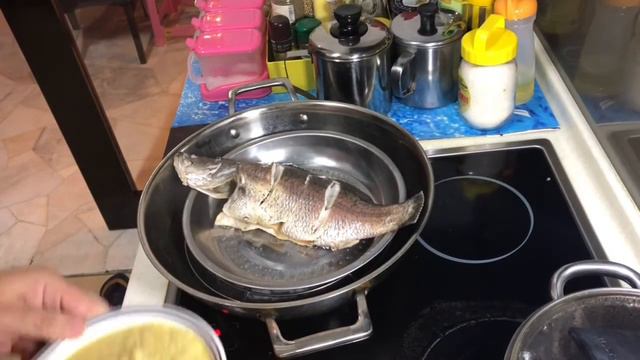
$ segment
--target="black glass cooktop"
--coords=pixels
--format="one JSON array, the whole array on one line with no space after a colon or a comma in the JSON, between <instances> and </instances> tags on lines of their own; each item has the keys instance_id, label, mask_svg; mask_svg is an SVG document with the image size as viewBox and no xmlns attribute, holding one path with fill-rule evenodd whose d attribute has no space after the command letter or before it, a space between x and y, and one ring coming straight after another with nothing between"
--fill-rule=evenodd
<instances>
[{"instance_id":1,"label":"black glass cooktop","mask_svg":"<svg viewBox=\"0 0 640 360\"><path fill-rule=\"evenodd\" d=\"M561 184L564 177L550 162L554 155L546 143L542 145L431 157L436 184L433 210L426 226L420 237L392 271L389 276L368 293L367 300L373 324L373 335L367 340L306 356L299 359L483 359L502 359L510 339L520 323L534 310L549 301L549 279L555 270L567 263L594 257L588 245L592 235L587 224L579 221L583 216L575 201L570 201L574 196L571 189ZM179 291L176 303L201 315L219 332L229 360L274 358L266 327L262 321L227 315ZM319 330L351 324L355 321L355 303L322 316L282 322L281 329L285 338L297 338ZM573 290L602 285L600 278L571 282Z\"/></svg>"}]
</instances>

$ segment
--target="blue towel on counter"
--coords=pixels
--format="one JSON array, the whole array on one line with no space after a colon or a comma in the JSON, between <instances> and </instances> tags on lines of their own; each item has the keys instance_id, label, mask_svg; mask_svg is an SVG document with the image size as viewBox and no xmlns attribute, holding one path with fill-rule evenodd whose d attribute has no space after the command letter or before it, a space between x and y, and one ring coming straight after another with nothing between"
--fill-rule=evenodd
<instances>
[{"instance_id":1,"label":"blue towel on counter","mask_svg":"<svg viewBox=\"0 0 640 360\"><path fill-rule=\"evenodd\" d=\"M446 138L493 135L499 136L508 134L559 128L559 124L553 114L545 97L536 83L534 98L531 101L517 108L511 120L499 129L484 131L475 129L469 126L459 113L457 104L452 104L442 108L426 110L409 107L401 104L395 99L391 111L388 115L406 129L419 140L425 140ZM202 100L198 85L187 79L185 84L173 127L210 124L228 116L228 102L207 102ZM286 102L290 100L287 94L272 94L264 98L248 100L237 100L238 111L278 102Z\"/></svg>"}]
</instances>

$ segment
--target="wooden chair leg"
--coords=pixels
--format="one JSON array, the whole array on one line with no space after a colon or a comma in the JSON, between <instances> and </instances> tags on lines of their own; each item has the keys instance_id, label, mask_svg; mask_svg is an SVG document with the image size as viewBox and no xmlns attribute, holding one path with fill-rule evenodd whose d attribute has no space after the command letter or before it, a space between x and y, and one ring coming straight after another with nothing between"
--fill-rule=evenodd
<instances>
[{"instance_id":1,"label":"wooden chair leg","mask_svg":"<svg viewBox=\"0 0 640 360\"><path fill-rule=\"evenodd\" d=\"M154 41L155 46L164 46L166 43L166 39L164 27L163 27L157 6L156 0L144 0L149 17L152 29Z\"/></svg>"},{"instance_id":2,"label":"wooden chair leg","mask_svg":"<svg viewBox=\"0 0 640 360\"><path fill-rule=\"evenodd\" d=\"M146 64L147 61L146 56L140 35L137 25L135 21L134 10L134 6L132 2L128 2L122 5L127 19L128 24L135 46L138 57L141 64Z\"/></svg>"},{"instance_id":3,"label":"wooden chair leg","mask_svg":"<svg viewBox=\"0 0 640 360\"><path fill-rule=\"evenodd\" d=\"M80 29L80 25L75 12L73 9L71 12L69 12L66 14L70 24L73 30L78 30Z\"/></svg>"},{"instance_id":4,"label":"wooden chair leg","mask_svg":"<svg viewBox=\"0 0 640 360\"><path fill-rule=\"evenodd\" d=\"M143 11L144 15L148 20L149 18L149 16L147 8L144 0L133 0L135 1L139 1Z\"/></svg>"}]
</instances>

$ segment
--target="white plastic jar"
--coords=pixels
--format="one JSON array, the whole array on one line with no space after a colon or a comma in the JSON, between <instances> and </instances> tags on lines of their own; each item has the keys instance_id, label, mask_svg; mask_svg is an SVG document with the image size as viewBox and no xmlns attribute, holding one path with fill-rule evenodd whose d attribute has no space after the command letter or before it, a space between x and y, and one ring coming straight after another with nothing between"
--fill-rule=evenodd
<instances>
[{"instance_id":1,"label":"white plastic jar","mask_svg":"<svg viewBox=\"0 0 640 360\"><path fill-rule=\"evenodd\" d=\"M511 115L515 106L516 78L516 64L514 60L504 64L489 66L474 65L462 59L459 71L460 88L459 92L460 110L463 116L474 128L483 129L493 129L502 125Z\"/></svg>"},{"instance_id":2,"label":"white plastic jar","mask_svg":"<svg viewBox=\"0 0 640 360\"><path fill-rule=\"evenodd\" d=\"M515 59L517 52L517 36L512 32L505 29L505 18L498 15L491 15L481 27L466 34L462 41L462 59L459 71L459 93L458 97L461 115L475 128L485 130L498 128L508 120L513 112L515 105L517 69Z\"/></svg>"}]
</instances>

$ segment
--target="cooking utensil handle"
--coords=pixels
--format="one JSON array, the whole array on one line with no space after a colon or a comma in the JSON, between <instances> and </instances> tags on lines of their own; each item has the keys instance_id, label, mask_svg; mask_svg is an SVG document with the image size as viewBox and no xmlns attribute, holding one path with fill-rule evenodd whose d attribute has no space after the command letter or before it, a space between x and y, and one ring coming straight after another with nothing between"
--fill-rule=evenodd
<instances>
[{"instance_id":1,"label":"cooking utensil handle","mask_svg":"<svg viewBox=\"0 0 640 360\"><path fill-rule=\"evenodd\" d=\"M394 95L403 98L414 92L414 75L412 71L411 62L413 59L415 54L408 51L403 51L391 68L391 82ZM408 76L410 80L408 85L402 81ZM403 76L407 71L408 75Z\"/></svg>"},{"instance_id":2,"label":"cooking utensil handle","mask_svg":"<svg viewBox=\"0 0 640 360\"><path fill-rule=\"evenodd\" d=\"M623 281L635 288L640 290L640 274L628 266L613 262L592 260L586 260L565 265L555 272L551 280L551 297L555 300L564 296L564 289L567 282L574 278L584 276L605 276L615 278Z\"/></svg>"},{"instance_id":3,"label":"cooking utensil handle","mask_svg":"<svg viewBox=\"0 0 640 360\"><path fill-rule=\"evenodd\" d=\"M265 319L276 356L284 358L303 355L336 347L350 343L366 339L371 335L373 330L364 292L358 292L356 296L358 319L353 325L321 332L293 340L287 340L282 335L276 321L273 317Z\"/></svg>"},{"instance_id":4,"label":"cooking utensil handle","mask_svg":"<svg viewBox=\"0 0 640 360\"><path fill-rule=\"evenodd\" d=\"M236 99L240 94L251 91L260 89L273 87L280 86L285 87L292 101L298 101L297 93L288 78L276 78L238 87L233 89L229 91L229 98L228 102L229 110L229 115L236 113Z\"/></svg>"}]
</instances>

